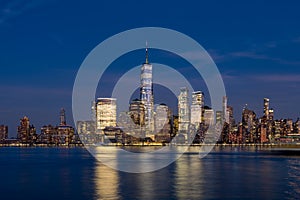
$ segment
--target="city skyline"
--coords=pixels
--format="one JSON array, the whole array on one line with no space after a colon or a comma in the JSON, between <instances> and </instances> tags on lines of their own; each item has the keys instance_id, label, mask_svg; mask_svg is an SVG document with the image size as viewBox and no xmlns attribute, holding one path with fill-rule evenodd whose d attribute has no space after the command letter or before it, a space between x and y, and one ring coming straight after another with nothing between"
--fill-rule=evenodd
<instances>
[{"instance_id":1,"label":"city skyline","mask_svg":"<svg viewBox=\"0 0 300 200\"><path fill-rule=\"evenodd\" d=\"M164 17L167 10L171 9L168 2L153 1L147 5L149 10L156 10L156 17L145 15L143 11L144 5L140 2L127 4L121 1L106 2L103 6L100 2L94 2L90 4L81 2L73 2L71 7L67 2L59 2L46 1L42 3L34 1L28 3L16 1L12 4L4 1L0 3L0 30L1 54L0 65L2 72L0 76L1 84L0 124L5 124L9 126L11 131L16 131L15 127L21 117L28 115L36 126L40 127L47 123L56 124L56 111L62 107L66 108L71 123L71 96L74 79L81 63L87 54L99 43L114 34L131 28L147 26L160 26L180 31L192 37L206 48L216 63L223 77L230 105L234 107L235 120L240 120L240 115L245 104L259 115L262 115L261 100L266 97L272 100L272 106L275 111L275 118L291 118L295 121L299 115L298 103L300 99L299 90L300 71L298 67L300 63L297 53L300 47L299 42L300 32L298 22L300 15L297 10L299 3L282 4L277 2L268 2L252 1L248 3L237 2L231 3L217 2L193 2L187 3L172 2L172 17ZM132 68L136 63L142 64L144 51L142 50L125 59ZM118 74L122 70L120 66L111 71L112 75ZM157 60L166 60L171 59L166 54ZM107 10L114 10L117 15L113 15ZM181 10L190 10L184 16ZM132 56L141 60L133 61ZM75 13L84 13L80 17ZM190 57L196 56L190 53Z\"/></svg>"}]
</instances>

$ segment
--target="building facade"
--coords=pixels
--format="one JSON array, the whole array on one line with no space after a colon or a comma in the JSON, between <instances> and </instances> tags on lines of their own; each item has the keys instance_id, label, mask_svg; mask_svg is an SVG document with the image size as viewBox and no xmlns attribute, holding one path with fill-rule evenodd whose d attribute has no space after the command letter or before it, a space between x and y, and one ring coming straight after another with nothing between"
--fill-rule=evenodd
<instances>
[{"instance_id":1,"label":"building facade","mask_svg":"<svg viewBox=\"0 0 300 200\"><path fill-rule=\"evenodd\" d=\"M103 132L102 132L105 128L106 127L115 127L117 123L116 122L117 111L116 99L114 98L97 98L96 105L96 125L97 133L99 134L103 134Z\"/></svg>"},{"instance_id":2,"label":"building facade","mask_svg":"<svg viewBox=\"0 0 300 200\"><path fill-rule=\"evenodd\" d=\"M187 138L188 131L189 129L190 119L189 100L189 92L187 87L183 87L181 88L180 89L180 93L178 97L178 123L179 127L178 128L178 132L179 134L183 134L185 137L186 140Z\"/></svg>"},{"instance_id":3,"label":"building facade","mask_svg":"<svg viewBox=\"0 0 300 200\"><path fill-rule=\"evenodd\" d=\"M146 48L146 57L145 62L142 66L141 68L140 83L140 99L145 108L145 126L144 124L146 136L147 135L152 135L152 134L154 130L154 105L153 88L152 67L148 60L148 48Z\"/></svg>"},{"instance_id":4,"label":"building facade","mask_svg":"<svg viewBox=\"0 0 300 200\"><path fill-rule=\"evenodd\" d=\"M6 139L8 139L8 126L4 125L0 125L0 141L2 141Z\"/></svg>"}]
</instances>

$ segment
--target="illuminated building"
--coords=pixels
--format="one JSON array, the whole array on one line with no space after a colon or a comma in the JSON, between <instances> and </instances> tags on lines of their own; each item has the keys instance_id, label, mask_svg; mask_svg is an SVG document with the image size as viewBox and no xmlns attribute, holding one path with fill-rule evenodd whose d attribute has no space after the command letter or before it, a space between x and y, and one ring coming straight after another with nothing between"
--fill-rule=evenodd
<instances>
[{"instance_id":1,"label":"illuminated building","mask_svg":"<svg viewBox=\"0 0 300 200\"><path fill-rule=\"evenodd\" d=\"M215 118L214 117L214 113L213 109L209 108L205 108L204 111L204 123L209 126L213 125L214 123Z\"/></svg>"},{"instance_id":2,"label":"illuminated building","mask_svg":"<svg viewBox=\"0 0 300 200\"><path fill-rule=\"evenodd\" d=\"M89 121L78 121L76 125L77 129L77 132L80 137L80 140L84 142L86 144L90 144L98 142L98 138L96 132L96 130L95 121L91 120Z\"/></svg>"},{"instance_id":3,"label":"illuminated building","mask_svg":"<svg viewBox=\"0 0 300 200\"><path fill-rule=\"evenodd\" d=\"M273 121L274 119L274 111L271 107L271 109L269 109L269 120Z\"/></svg>"},{"instance_id":4,"label":"illuminated building","mask_svg":"<svg viewBox=\"0 0 300 200\"><path fill-rule=\"evenodd\" d=\"M257 140L256 132L257 124L256 115L254 111L250 110L249 109L245 107L243 110L242 117L242 133L244 141L242 141L247 143L251 142L251 143Z\"/></svg>"},{"instance_id":5,"label":"illuminated building","mask_svg":"<svg viewBox=\"0 0 300 200\"><path fill-rule=\"evenodd\" d=\"M188 89L187 87L184 87L180 88L180 94L178 97L178 115L179 131L178 129L179 134L183 134L185 137L185 139L187 139L188 129L189 129L190 117L189 104Z\"/></svg>"},{"instance_id":6,"label":"illuminated building","mask_svg":"<svg viewBox=\"0 0 300 200\"><path fill-rule=\"evenodd\" d=\"M199 125L202 121L202 116L204 104L204 95L201 91L197 91L192 93L192 102L190 111L191 115L190 122L191 124L196 126L197 128Z\"/></svg>"},{"instance_id":7,"label":"illuminated building","mask_svg":"<svg viewBox=\"0 0 300 200\"><path fill-rule=\"evenodd\" d=\"M8 138L8 126L4 125L0 125L0 141L4 140Z\"/></svg>"},{"instance_id":8,"label":"illuminated building","mask_svg":"<svg viewBox=\"0 0 300 200\"><path fill-rule=\"evenodd\" d=\"M222 123L223 117L223 111L216 111L216 123Z\"/></svg>"},{"instance_id":9,"label":"illuminated building","mask_svg":"<svg viewBox=\"0 0 300 200\"><path fill-rule=\"evenodd\" d=\"M267 98L264 98L264 117L267 119L269 119L269 101L271 101Z\"/></svg>"},{"instance_id":10,"label":"illuminated building","mask_svg":"<svg viewBox=\"0 0 300 200\"><path fill-rule=\"evenodd\" d=\"M223 99L222 110L223 108L222 113L223 116L222 117L222 122L230 123L229 122L229 113L227 103L227 96L224 96Z\"/></svg>"},{"instance_id":11,"label":"illuminated building","mask_svg":"<svg viewBox=\"0 0 300 200\"><path fill-rule=\"evenodd\" d=\"M101 131L103 131L105 127L115 127L116 125L116 99L114 98L97 98L96 105L96 124L97 132L100 133L104 133Z\"/></svg>"},{"instance_id":12,"label":"illuminated building","mask_svg":"<svg viewBox=\"0 0 300 200\"><path fill-rule=\"evenodd\" d=\"M145 108L145 129L146 135L150 135L153 133L154 129L154 103L153 90L152 69L152 65L149 63L148 58L148 49L146 46L146 56L145 63L142 65L141 69L140 82L140 99L143 104Z\"/></svg>"},{"instance_id":13,"label":"illuminated building","mask_svg":"<svg viewBox=\"0 0 300 200\"><path fill-rule=\"evenodd\" d=\"M20 118L20 125L18 127L18 131L17 138L18 138L20 142L25 143L34 143L36 141L37 137L36 130L34 126L29 124L31 123L30 122L28 117L24 116L21 120Z\"/></svg>"},{"instance_id":14,"label":"illuminated building","mask_svg":"<svg viewBox=\"0 0 300 200\"><path fill-rule=\"evenodd\" d=\"M45 144L62 145L68 145L75 142L80 139L75 137L75 132L74 128L66 123L66 117L65 110L62 108L60 111L60 119L59 124L58 126L46 125L41 128L41 133L39 137L38 141Z\"/></svg>"},{"instance_id":15,"label":"illuminated building","mask_svg":"<svg viewBox=\"0 0 300 200\"><path fill-rule=\"evenodd\" d=\"M155 141L158 142L168 142L170 141L171 131L171 111L167 105L165 104L161 104L156 107L155 124Z\"/></svg>"},{"instance_id":16,"label":"illuminated building","mask_svg":"<svg viewBox=\"0 0 300 200\"><path fill-rule=\"evenodd\" d=\"M235 120L233 114L233 107L229 106L227 106L227 110L229 118L229 123L232 127L235 123Z\"/></svg>"},{"instance_id":17,"label":"illuminated building","mask_svg":"<svg viewBox=\"0 0 300 200\"><path fill-rule=\"evenodd\" d=\"M145 107L142 101L138 99L135 99L131 101L129 108L129 114L131 118L134 123L135 124L139 126L143 126L145 123Z\"/></svg>"}]
</instances>

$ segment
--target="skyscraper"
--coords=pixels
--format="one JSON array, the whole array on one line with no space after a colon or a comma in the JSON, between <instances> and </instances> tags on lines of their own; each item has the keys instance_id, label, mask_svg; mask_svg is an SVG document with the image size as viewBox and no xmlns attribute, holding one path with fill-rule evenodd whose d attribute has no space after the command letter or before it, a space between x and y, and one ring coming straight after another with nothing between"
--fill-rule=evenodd
<instances>
[{"instance_id":1,"label":"skyscraper","mask_svg":"<svg viewBox=\"0 0 300 200\"><path fill-rule=\"evenodd\" d=\"M201 91L197 91L192 93L192 98L191 113L191 118L190 120L191 124L196 126L197 128L202 121L202 116L203 118L202 112L203 114L204 100L204 95Z\"/></svg>"},{"instance_id":2,"label":"skyscraper","mask_svg":"<svg viewBox=\"0 0 300 200\"><path fill-rule=\"evenodd\" d=\"M141 68L141 72L140 81L141 81L140 86L140 99L143 104L144 104L145 108L145 129L146 135L151 135L154 130L154 114L153 110L154 106L153 87L152 72L152 66L148 61L148 49L146 46L146 57L145 62L142 66Z\"/></svg>"},{"instance_id":3,"label":"skyscraper","mask_svg":"<svg viewBox=\"0 0 300 200\"><path fill-rule=\"evenodd\" d=\"M17 138L21 141L19 142L26 143L31 143L35 141L36 141L37 137L36 130L34 126L29 124L31 123L30 122L28 117L24 116L21 120L20 118L20 125L18 127L18 133Z\"/></svg>"},{"instance_id":4,"label":"skyscraper","mask_svg":"<svg viewBox=\"0 0 300 200\"><path fill-rule=\"evenodd\" d=\"M227 108L227 99L228 101L227 96L224 96L223 98L222 115L223 115L222 117L222 121L228 123L229 123L229 112Z\"/></svg>"},{"instance_id":5,"label":"skyscraper","mask_svg":"<svg viewBox=\"0 0 300 200\"><path fill-rule=\"evenodd\" d=\"M183 87L181 88L180 89L180 94L178 97L178 113L179 117L178 121L179 125L179 131L178 129L179 134L183 134L185 137L186 140L187 138L188 131L190 120L189 102L188 93L188 89L187 87Z\"/></svg>"},{"instance_id":6,"label":"skyscraper","mask_svg":"<svg viewBox=\"0 0 300 200\"><path fill-rule=\"evenodd\" d=\"M269 101L271 101L267 98L264 98L264 117L267 119L269 119Z\"/></svg>"},{"instance_id":7,"label":"skyscraper","mask_svg":"<svg viewBox=\"0 0 300 200\"><path fill-rule=\"evenodd\" d=\"M97 131L98 133L102 133L103 129L106 127L112 126L116 126L116 99L114 98L97 98L96 107L96 123Z\"/></svg>"}]
</instances>

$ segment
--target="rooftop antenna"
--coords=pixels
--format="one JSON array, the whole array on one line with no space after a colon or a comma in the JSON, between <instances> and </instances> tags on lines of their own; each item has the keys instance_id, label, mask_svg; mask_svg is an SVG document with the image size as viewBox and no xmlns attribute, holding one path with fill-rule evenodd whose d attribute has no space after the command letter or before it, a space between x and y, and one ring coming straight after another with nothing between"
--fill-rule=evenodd
<instances>
[{"instance_id":1,"label":"rooftop antenna","mask_svg":"<svg viewBox=\"0 0 300 200\"><path fill-rule=\"evenodd\" d=\"M148 59L148 42L146 40L146 57L145 64L149 64Z\"/></svg>"}]
</instances>

